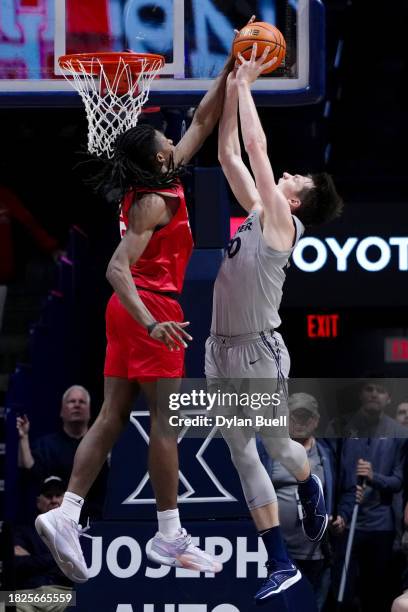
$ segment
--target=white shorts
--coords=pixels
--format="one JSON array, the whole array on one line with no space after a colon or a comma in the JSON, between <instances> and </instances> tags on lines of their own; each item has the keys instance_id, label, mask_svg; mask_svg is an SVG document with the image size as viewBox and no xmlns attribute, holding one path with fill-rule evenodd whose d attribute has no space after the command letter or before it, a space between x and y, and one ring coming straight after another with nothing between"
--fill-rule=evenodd
<instances>
[{"instance_id":1,"label":"white shorts","mask_svg":"<svg viewBox=\"0 0 408 612\"><path fill-rule=\"evenodd\" d=\"M264 393L271 395L275 393L280 393L280 402L278 407L272 408L256 407L256 414L274 418L287 415L287 380L290 368L290 358L286 347L280 334L276 332L265 331L246 335L229 337L211 335L206 341L205 370L208 387L216 388L240 394L248 394L253 398ZM253 417L254 411L248 407L237 411L236 414L242 411L244 415ZM287 420L286 425L278 430L280 435L288 435ZM258 431L258 426L253 428Z\"/></svg>"},{"instance_id":2,"label":"white shorts","mask_svg":"<svg viewBox=\"0 0 408 612\"><path fill-rule=\"evenodd\" d=\"M288 379L290 367L290 357L281 335L277 332L267 331L229 337L212 335L206 340L205 371L206 379L226 379L251 378Z\"/></svg>"}]
</instances>

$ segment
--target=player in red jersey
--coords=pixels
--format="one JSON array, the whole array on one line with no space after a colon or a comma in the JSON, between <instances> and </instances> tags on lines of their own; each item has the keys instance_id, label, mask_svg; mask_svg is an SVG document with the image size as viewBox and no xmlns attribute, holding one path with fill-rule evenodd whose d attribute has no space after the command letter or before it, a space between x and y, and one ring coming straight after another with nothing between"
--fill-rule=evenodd
<instances>
[{"instance_id":1,"label":"player in red jersey","mask_svg":"<svg viewBox=\"0 0 408 612\"><path fill-rule=\"evenodd\" d=\"M36 520L37 531L49 547L60 569L73 581L85 582L89 577L79 541L80 530L78 522L84 498L117 439L127 424L136 395L142 390L148 400L151 422L149 452L149 472L157 503L159 529L152 542L148 555L150 559L162 564L213 572L221 571L222 566L208 554L191 544L191 538L181 526L177 506L178 478L178 453L176 436L163 432L163 410L158 408L158 378L172 379L176 393L184 367L184 351L191 336L187 333L182 310L174 296L182 291L185 271L193 246L183 189L179 179L183 169L213 129L221 113L227 76L234 65L234 59L230 56L223 70L199 105L190 127L176 147L161 133L146 125L134 127L118 137L113 158L97 178L99 189L108 201L121 203L121 219L124 235L108 266L107 277L115 292L109 302L106 314L108 344L105 365L105 398L100 414L78 448L71 478L61 507L44 514Z\"/></svg>"}]
</instances>

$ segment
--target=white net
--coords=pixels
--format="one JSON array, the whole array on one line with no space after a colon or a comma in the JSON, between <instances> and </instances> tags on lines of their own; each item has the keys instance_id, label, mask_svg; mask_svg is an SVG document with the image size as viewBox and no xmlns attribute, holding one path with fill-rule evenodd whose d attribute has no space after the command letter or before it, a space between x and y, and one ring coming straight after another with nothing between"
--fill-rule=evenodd
<instances>
[{"instance_id":1,"label":"white net","mask_svg":"<svg viewBox=\"0 0 408 612\"><path fill-rule=\"evenodd\" d=\"M137 73L134 65L121 56L114 67L109 67L109 73L101 61L96 57L83 61L77 58L71 59L64 59L60 64L64 71L64 75L71 84L79 93L85 106L88 122L88 152L98 155L106 154L110 159L113 155L113 145L118 135L136 125L141 111L149 96L151 83L163 65L162 59L141 59L137 61Z\"/></svg>"}]
</instances>

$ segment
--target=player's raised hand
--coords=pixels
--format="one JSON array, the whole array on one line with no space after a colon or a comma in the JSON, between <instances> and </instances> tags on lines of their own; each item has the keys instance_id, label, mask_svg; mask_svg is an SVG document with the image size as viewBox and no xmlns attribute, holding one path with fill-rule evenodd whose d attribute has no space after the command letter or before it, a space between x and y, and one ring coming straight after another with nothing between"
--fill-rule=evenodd
<instances>
[{"instance_id":1,"label":"player's raised hand","mask_svg":"<svg viewBox=\"0 0 408 612\"><path fill-rule=\"evenodd\" d=\"M263 52L257 60L257 43L254 43L250 59L246 60L240 52L238 55L238 59L241 64L237 71L237 78L239 82L245 82L249 84L255 81L262 72L272 67L277 62L277 57L275 57L271 60L267 62L266 61L270 51L270 46L265 47Z\"/></svg>"},{"instance_id":2,"label":"player's raised hand","mask_svg":"<svg viewBox=\"0 0 408 612\"><path fill-rule=\"evenodd\" d=\"M256 20L256 16L254 15L253 14L247 23L244 27L248 27L250 25ZM234 41L239 34L241 30L235 29L234 30ZM231 54L232 52L232 47L231 49Z\"/></svg>"},{"instance_id":3,"label":"player's raised hand","mask_svg":"<svg viewBox=\"0 0 408 612\"><path fill-rule=\"evenodd\" d=\"M234 37L233 41L227 61L227 64L232 72L235 68L236 59L233 52L233 44L240 30L236 29L234 29ZM245 27L246 27L251 24L256 20L256 15L252 15Z\"/></svg>"},{"instance_id":4,"label":"player's raised hand","mask_svg":"<svg viewBox=\"0 0 408 612\"><path fill-rule=\"evenodd\" d=\"M188 346L186 340L191 341L193 338L183 329L191 323L185 322L180 323L172 321L157 323L150 334L151 337L162 342L171 350L179 350L180 346L185 348Z\"/></svg>"}]
</instances>

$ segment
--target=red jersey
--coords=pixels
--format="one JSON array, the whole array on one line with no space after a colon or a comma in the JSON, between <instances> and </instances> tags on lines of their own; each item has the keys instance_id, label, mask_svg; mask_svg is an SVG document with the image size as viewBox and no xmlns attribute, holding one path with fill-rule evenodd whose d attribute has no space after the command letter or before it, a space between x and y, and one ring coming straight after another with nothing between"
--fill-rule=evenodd
<instances>
[{"instance_id":1,"label":"red jersey","mask_svg":"<svg viewBox=\"0 0 408 612\"><path fill-rule=\"evenodd\" d=\"M136 286L161 292L172 292L181 293L184 281L186 268L193 249L193 241L191 232L183 187L180 182L176 180L171 187L154 189L145 188L130 192L125 196L120 215L122 237L128 226L128 214L136 196L148 193L167 193L178 196L179 204L176 213L168 224L154 232L145 250L135 264L130 267Z\"/></svg>"}]
</instances>

